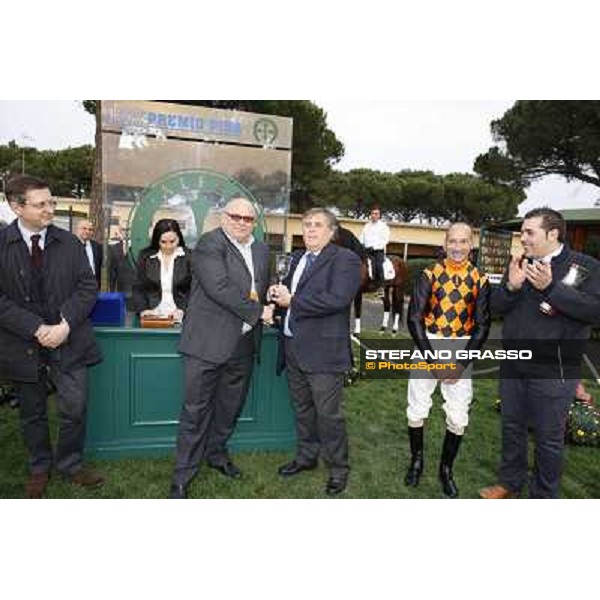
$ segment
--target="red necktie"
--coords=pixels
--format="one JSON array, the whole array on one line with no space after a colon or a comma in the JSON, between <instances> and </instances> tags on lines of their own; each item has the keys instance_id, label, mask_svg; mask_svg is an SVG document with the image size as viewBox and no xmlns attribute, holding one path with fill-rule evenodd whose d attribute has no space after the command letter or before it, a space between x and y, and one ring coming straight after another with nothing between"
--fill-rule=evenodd
<instances>
[{"instance_id":1,"label":"red necktie","mask_svg":"<svg viewBox=\"0 0 600 600\"><path fill-rule=\"evenodd\" d=\"M41 269L43 262L43 253L42 249L39 244L41 238L41 234L36 234L31 236L31 255L32 265L34 269Z\"/></svg>"}]
</instances>

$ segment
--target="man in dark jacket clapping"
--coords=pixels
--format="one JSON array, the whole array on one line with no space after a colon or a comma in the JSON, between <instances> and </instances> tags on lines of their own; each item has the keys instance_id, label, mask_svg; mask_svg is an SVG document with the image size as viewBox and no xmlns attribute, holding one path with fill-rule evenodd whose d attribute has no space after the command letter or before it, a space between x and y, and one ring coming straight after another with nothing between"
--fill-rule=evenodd
<instances>
[{"instance_id":1,"label":"man in dark jacket clapping","mask_svg":"<svg viewBox=\"0 0 600 600\"><path fill-rule=\"evenodd\" d=\"M532 351L533 360L502 362L500 373L500 393L502 404L502 456L498 484L481 490L480 495L486 499L503 499L517 496L528 479L528 425L532 427L535 439L535 464L529 484L530 498L554 498L558 496L562 467L562 456L567 415L580 375L581 357L592 326L600 321L600 261L573 251L566 245L566 224L560 212L547 208L538 208L525 215L521 231L521 240L525 254L523 259L513 257L504 281L492 294L492 311L504 316L503 341L505 347L527 348Z\"/></svg>"}]
</instances>

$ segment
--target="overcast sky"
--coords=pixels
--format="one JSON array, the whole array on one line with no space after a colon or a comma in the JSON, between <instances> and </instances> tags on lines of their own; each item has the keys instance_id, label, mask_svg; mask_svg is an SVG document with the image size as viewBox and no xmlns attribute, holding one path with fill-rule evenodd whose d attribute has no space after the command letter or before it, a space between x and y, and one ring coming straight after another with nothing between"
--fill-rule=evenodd
<instances>
[{"instance_id":1,"label":"overcast sky","mask_svg":"<svg viewBox=\"0 0 600 600\"><path fill-rule=\"evenodd\" d=\"M489 125L492 120L500 117L515 101L391 101L315 100L327 113L329 126L345 145L345 156L336 167L343 171L360 167L391 171L406 169L431 170L439 174L455 172L471 172L475 157L489 148L492 143ZM94 131L94 118L84 111L79 101L0 101L0 143L5 144L11 139L42 149L56 149L93 143ZM558 208L590 207L600 194L595 186L577 183L567 184L562 178L548 177L530 187L527 192L528 199L520 207L520 213L534 206L545 204Z\"/></svg>"}]
</instances>

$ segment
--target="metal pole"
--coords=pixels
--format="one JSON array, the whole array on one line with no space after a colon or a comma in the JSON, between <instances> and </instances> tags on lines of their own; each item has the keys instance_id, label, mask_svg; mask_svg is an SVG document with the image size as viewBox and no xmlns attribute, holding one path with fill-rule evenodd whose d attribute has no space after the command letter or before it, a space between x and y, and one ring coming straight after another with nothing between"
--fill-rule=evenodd
<instances>
[{"instance_id":1,"label":"metal pole","mask_svg":"<svg viewBox=\"0 0 600 600\"><path fill-rule=\"evenodd\" d=\"M288 216L288 211L286 210L283 216L283 226L282 247L282 252L286 253L288 252L287 243L287 238Z\"/></svg>"},{"instance_id":2,"label":"metal pole","mask_svg":"<svg viewBox=\"0 0 600 600\"><path fill-rule=\"evenodd\" d=\"M22 146L22 173L24 176L25 172L25 144L28 142L34 142L34 138L31 137L25 133L21 133L20 139L23 145Z\"/></svg>"},{"instance_id":3,"label":"metal pole","mask_svg":"<svg viewBox=\"0 0 600 600\"><path fill-rule=\"evenodd\" d=\"M283 225L282 248L282 253L288 253L292 249L288 250L288 246L287 242L288 236L288 222L290 202L290 190L289 186L282 189L284 196L284 202L285 202L283 218Z\"/></svg>"},{"instance_id":4,"label":"metal pole","mask_svg":"<svg viewBox=\"0 0 600 600\"><path fill-rule=\"evenodd\" d=\"M597 384L600 385L600 375L587 355L588 354L583 354L583 357L586 364L593 375L595 379Z\"/></svg>"}]
</instances>

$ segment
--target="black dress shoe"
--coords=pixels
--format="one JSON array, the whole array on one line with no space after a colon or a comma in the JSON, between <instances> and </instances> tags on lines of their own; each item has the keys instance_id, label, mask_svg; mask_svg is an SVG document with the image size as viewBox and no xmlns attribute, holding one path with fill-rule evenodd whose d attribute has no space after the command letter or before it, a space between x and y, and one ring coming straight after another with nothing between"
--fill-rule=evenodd
<instances>
[{"instance_id":1,"label":"black dress shoe","mask_svg":"<svg viewBox=\"0 0 600 600\"><path fill-rule=\"evenodd\" d=\"M178 485L172 484L170 489L170 493L169 498L172 499L187 499L187 486L183 485Z\"/></svg>"},{"instance_id":2,"label":"black dress shoe","mask_svg":"<svg viewBox=\"0 0 600 600\"><path fill-rule=\"evenodd\" d=\"M318 464L317 461L305 464L301 464L293 460L292 461L282 466L278 470L279 475L286 477L292 476L304 471L312 470L316 468Z\"/></svg>"},{"instance_id":3,"label":"black dress shoe","mask_svg":"<svg viewBox=\"0 0 600 600\"><path fill-rule=\"evenodd\" d=\"M239 468L230 461L223 464L210 464L209 462L209 467L214 469L218 471L227 477L235 479L241 478L242 474Z\"/></svg>"},{"instance_id":4,"label":"black dress shoe","mask_svg":"<svg viewBox=\"0 0 600 600\"><path fill-rule=\"evenodd\" d=\"M347 485L347 478L330 477L326 485L326 494L332 496L341 494L345 489Z\"/></svg>"}]
</instances>

